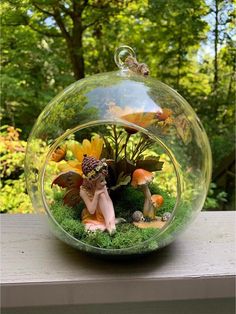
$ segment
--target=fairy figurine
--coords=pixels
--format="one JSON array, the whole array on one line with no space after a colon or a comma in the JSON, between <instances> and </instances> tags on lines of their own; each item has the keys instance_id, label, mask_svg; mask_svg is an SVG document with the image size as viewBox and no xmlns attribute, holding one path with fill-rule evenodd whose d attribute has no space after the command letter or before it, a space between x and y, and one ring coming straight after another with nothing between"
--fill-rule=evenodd
<instances>
[{"instance_id":1,"label":"fairy figurine","mask_svg":"<svg viewBox=\"0 0 236 314\"><path fill-rule=\"evenodd\" d=\"M105 159L99 160L94 157L89 156L85 155L82 162L83 180L82 184L80 188L80 196L83 200L86 206L82 212L82 221L85 225L87 230L94 231L98 229L103 231L107 229L110 234L116 230L115 223L115 216L114 207L111 199L108 193L106 182L106 177L108 174L108 167L105 161Z\"/></svg>"}]
</instances>

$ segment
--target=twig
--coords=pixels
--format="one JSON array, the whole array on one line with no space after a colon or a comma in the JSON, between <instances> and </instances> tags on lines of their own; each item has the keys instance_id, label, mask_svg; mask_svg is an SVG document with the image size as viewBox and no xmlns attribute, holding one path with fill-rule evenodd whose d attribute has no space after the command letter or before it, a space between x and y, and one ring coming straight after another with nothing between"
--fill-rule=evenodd
<instances>
[{"instance_id":1,"label":"twig","mask_svg":"<svg viewBox=\"0 0 236 314\"><path fill-rule=\"evenodd\" d=\"M115 143L115 162L117 162L118 156L118 147L117 138L116 125L113 125L112 127L114 135Z\"/></svg>"},{"instance_id":2,"label":"twig","mask_svg":"<svg viewBox=\"0 0 236 314\"><path fill-rule=\"evenodd\" d=\"M125 144L124 150L125 148L124 154L125 152L125 157L127 160L127 146L129 139L131 135L130 133L127 133Z\"/></svg>"}]
</instances>

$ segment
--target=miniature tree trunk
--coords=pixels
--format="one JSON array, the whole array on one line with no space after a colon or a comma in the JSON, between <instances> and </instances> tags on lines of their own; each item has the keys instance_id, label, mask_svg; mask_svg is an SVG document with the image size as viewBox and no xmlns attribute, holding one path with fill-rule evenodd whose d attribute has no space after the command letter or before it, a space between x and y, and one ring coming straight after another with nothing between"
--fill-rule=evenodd
<instances>
[{"instance_id":1,"label":"miniature tree trunk","mask_svg":"<svg viewBox=\"0 0 236 314\"><path fill-rule=\"evenodd\" d=\"M148 217L152 219L156 218L155 217L155 209L152 203L151 198L151 194L149 188L147 184L146 184L142 186L142 190L144 194L144 198L145 196L143 211L144 217Z\"/></svg>"}]
</instances>

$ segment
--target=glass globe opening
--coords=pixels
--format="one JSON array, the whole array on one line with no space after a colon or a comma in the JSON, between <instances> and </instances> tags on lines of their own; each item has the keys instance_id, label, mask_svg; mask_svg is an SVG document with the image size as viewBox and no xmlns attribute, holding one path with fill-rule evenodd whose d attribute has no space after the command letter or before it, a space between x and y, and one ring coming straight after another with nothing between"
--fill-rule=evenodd
<instances>
[{"instance_id":1,"label":"glass globe opening","mask_svg":"<svg viewBox=\"0 0 236 314\"><path fill-rule=\"evenodd\" d=\"M75 203L79 201L79 189L75 188L71 193L69 188L62 189L56 184L51 184L66 171L74 171L75 181L77 173L82 174L80 165L84 153L105 158L108 164L107 184L114 207L117 218L120 222L113 238L123 237L129 237L132 230L136 227L135 233L140 236L140 243L135 239L131 239L126 245L128 250L141 244L147 240L144 230L145 224L142 212L145 199L141 186L132 186L132 173L141 167L153 172L153 178L149 185L154 209L155 221L147 223L149 239L157 236L172 220L180 198L180 185L176 183L179 180L175 162L170 151L156 138L148 134L145 130L130 123L117 123L104 121L97 123L91 123L82 128L78 127L62 135L52 146L42 168L40 191L45 209L53 221L75 241L85 242L89 239L84 238L83 220L81 216L85 205L82 201L78 207L68 201L67 193L71 199L75 198ZM101 249L108 249L95 240L89 245L94 249L99 245ZM112 249L121 249L122 243L117 242ZM72 207L62 218L61 214L67 210L67 204ZM79 148L76 153L72 154L76 144ZM100 147L96 147L98 139L102 142ZM80 227L75 233L74 225ZM67 162L64 155L68 155ZM139 156L143 156L142 161ZM62 203L64 198L64 206Z\"/></svg>"}]
</instances>

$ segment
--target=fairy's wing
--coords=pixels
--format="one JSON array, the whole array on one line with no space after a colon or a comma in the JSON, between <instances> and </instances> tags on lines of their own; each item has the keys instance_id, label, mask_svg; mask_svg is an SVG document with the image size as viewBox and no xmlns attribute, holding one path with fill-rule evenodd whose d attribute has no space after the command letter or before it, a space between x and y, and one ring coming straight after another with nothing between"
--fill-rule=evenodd
<instances>
[{"instance_id":1,"label":"fairy's wing","mask_svg":"<svg viewBox=\"0 0 236 314\"><path fill-rule=\"evenodd\" d=\"M55 184L63 188L72 189L79 189L83 181L83 180L82 176L75 171L71 171L64 172L58 175L53 181L51 187Z\"/></svg>"},{"instance_id":2,"label":"fairy's wing","mask_svg":"<svg viewBox=\"0 0 236 314\"><path fill-rule=\"evenodd\" d=\"M72 207L73 207L79 204L81 200L80 196L79 189L75 188L71 188L73 189L68 190L64 196L63 199L64 204L69 206Z\"/></svg>"}]
</instances>

